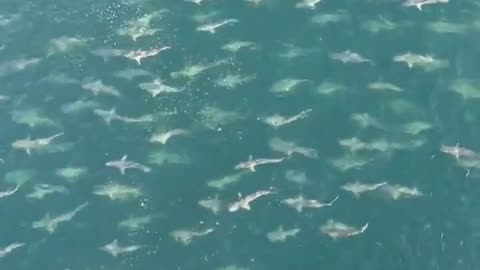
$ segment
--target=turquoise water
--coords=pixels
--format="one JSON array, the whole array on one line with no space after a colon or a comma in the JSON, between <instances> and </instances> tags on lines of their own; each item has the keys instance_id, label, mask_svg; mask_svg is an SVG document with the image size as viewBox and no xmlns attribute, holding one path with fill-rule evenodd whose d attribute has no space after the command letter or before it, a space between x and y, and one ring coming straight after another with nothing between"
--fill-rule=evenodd
<instances>
[{"instance_id":1,"label":"turquoise water","mask_svg":"<svg viewBox=\"0 0 480 270\"><path fill-rule=\"evenodd\" d=\"M478 202L479 134L477 99L480 95L478 68L479 5L476 1L424 4L422 10L402 5L402 1L321 1L312 9L297 6L301 1L262 0L257 4L248 1L205 0L199 4L185 1L5 1L0 4L0 111L1 137L0 230L0 264L2 269L97 270L126 269L478 269ZM232 204L258 191L272 192L249 203L251 210L228 211ZM286 202L300 195L321 204L298 212ZM236 164L253 159L284 159L255 167L255 171L235 169ZM122 170L105 164L124 157L138 168ZM296 231L282 242L268 236L280 227ZM457 156L440 151L443 145L472 150ZM395 59L410 52L417 58L412 67ZM367 189L355 196L347 184L362 183ZM175 237L180 229L197 235L183 242ZM359 61L340 61L338 55L348 52ZM137 50L152 54L136 61L131 54ZM201 31L203 25L225 23L212 31ZM186 68L204 68L196 74L185 75ZM124 252L107 249L113 242L124 248ZM126 187L128 194L112 193L115 187ZM218 204L203 208L205 199ZM113 108L113 119L102 116ZM126 223L127 218L137 218L138 224ZM225 45L242 45L237 51ZM328 232L327 224L337 224Z\"/></svg>"}]
</instances>

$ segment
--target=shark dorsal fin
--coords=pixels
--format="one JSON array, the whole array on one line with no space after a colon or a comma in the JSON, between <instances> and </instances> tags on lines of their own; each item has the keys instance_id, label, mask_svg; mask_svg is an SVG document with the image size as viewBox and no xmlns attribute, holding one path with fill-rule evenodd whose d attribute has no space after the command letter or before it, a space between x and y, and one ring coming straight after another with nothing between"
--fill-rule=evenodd
<instances>
[{"instance_id":1,"label":"shark dorsal fin","mask_svg":"<svg viewBox=\"0 0 480 270\"><path fill-rule=\"evenodd\" d=\"M127 159L127 155L125 155L120 159L123 161L125 161Z\"/></svg>"},{"instance_id":2,"label":"shark dorsal fin","mask_svg":"<svg viewBox=\"0 0 480 270\"><path fill-rule=\"evenodd\" d=\"M238 198L242 198L242 195L239 191L237 194Z\"/></svg>"},{"instance_id":3,"label":"shark dorsal fin","mask_svg":"<svg viewBox=\"0 0 480 270\"><path fill-rule=\"evenodd\" d=\"M250 153L248 160L251 161L253 160L253 157Z\"/></svg>"}]
</instances>

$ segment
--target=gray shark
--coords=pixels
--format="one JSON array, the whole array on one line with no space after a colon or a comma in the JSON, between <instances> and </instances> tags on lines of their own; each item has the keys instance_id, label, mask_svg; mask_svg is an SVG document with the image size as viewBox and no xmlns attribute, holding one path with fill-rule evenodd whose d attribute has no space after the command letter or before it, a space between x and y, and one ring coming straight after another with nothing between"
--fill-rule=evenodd
<instances>
[{"instance_id":1,"label":"gray shark","mask_svg":"<svg viewBox=\"0 0 480 270\"><path fill-rule=\"evenodd\" d=\"M383 186L387 185L387 182L383 182L372 184L367 184L361 183L358 181L354 182L349 182L339 187L342 189L351 192L357 198L359 198L362 193L370 191L375 191Z\"/></svg>"},{"instance_id":2,"label":"gray shark","mask_svg":"<svg viewBox=\"0 0 480 270\"><path fill-rule=\"evenodd\" d=\"M88 206L88 202L84 202L86 203L81 204L71 211L62 214L56 217L50 217L52 216L48 213L40 220L32 223L32 228L42 230L44 230L51 234L54 232L60 223L64 223L71 220L79 212L83 209Z\"/></svg>"},{"instance_id":3,"label":"gray shark","mask_svg":"<svg viewBox=\"0 0 480 270\"><path fill-rule=\"evenodd\" d=\"M25 243L14 243L2 248L0 248L0 258L7 256L10 253L14 250L25 245Z\"/></svg>"},{"instance_id":4,"label":"gray shark","mask_svg":"<svg viewBox=\"0 0 480 270\"><path fill-rule=\"evenodd\" d=\"M228 208L229 212L235 212L241 209L248 210L246 211L250 210L250 203L260 197L271 194L274 194L275 192L271 190L261 190L256 192L239 199L239 200L230 204Z\"/></svg>"},{"instance_id":5,"label":"gray shark","mask_svg":"<svg viewBox=\"0 0 480 270\"><path fill-rule=\"evenodd\" d=\"M353 236L358 235L364 232L368 227L368 223L367 223L360 228L358 228L339 222L329 219L325 224L320 227L320 231L333 239L347 238Z\"/></svg>"},{"instance_id":6,"label":"gray shark","mask_svg":"<svg viewBox=\"0 0 480 270\"><path fill-rule=\"evenodd\" d=\"M12 147L15 149L25 150L28 155L31 155L31 150L34 149L39 149L44 147L50 144L52 140L58 137L63 135L65 133L59 133L45 138L31 139L29 138L25 139L17 140L12 143Z\"/></svg>"},{"instance_id":7,"label":"gray shark","mask_svg":"<svg viewBox=\"0 0 480 270\"><path fill-rule=\"evenodd\" d=\"M142 59L147 58L153 56L155 56L161 52L165 50L167 50L171 48L172 47L166 46L149 50L139 50L131 51L124 55L127 58L136 61L138 65L141 65Z\"/></svg>"},{"instance_id":8,"label":"gray shark","mask_svg":"<svg viewBox=\"0 0 480 270\"><path fill-rule=\"evenodd\" d=\"M426 5L438 3L447 3L450 1L448 0L408 0L403 3L403 6L407 7L411 7L413 6L417 8L417 9L421 11L423 5Z\"/></svg>"},{"instance_id":9,"label":"gray shark","mask_svg":"<svg viewBox=\"0 0 480 270\"><path fill-rule=\"evenodd\" d=\"M196 30L199 31L203 31L208 32L212 34L216 33L217 30L216 29L224 25L230 24L237 23L240 21L236 19L226 19L218 22L205 24L198 27L197 28Z\"/></svg>"},{"instance_id":10,"label":"gray shark","mask_svg":"<svg viewBox=\"0 0 480 270\"><path fill-rule=\"evenodd\" d=\"M284 225L279 225L279 227L275 230L268 233L267 233L266 237L272 242L284 242L290 237L295 237L301 230L298 228L294 228L285 230L283 226Z\"/></svg>"},{"instance_id":11,"label":"gray shark","mask_svg":"<svg viewBox=\"0 0 480 270\"><path fill-rule=\"evenodd\" d=\"M267 164L278 163L282 162L285 158L271 159L257 159L253 160L252 156L250 155L248 160L244 162L241 162L235 166L235 169L248 169L252 171L253 172L255 172L255 167L259 165Z\"/></svg>"},{"instance_id":12,"label":"gray shark","mask_svg":"<svg viewBox=\"0 0 480 270\"><path fill-rule=\"evenodd\" d=\"M322 203L316 200L308 199L306 199L301 195L296 198L291 198L283 200L282 203L283 203L296 209L299 213L303 211L303 208L320 208L328 206L332 206L339 197L338 195L331 201L327 203Z\"/></svg>"},{"instance_id":13,"label":"gray shark","mask_svg":"<svg viewBox=\"0 0 480 270\"><path fill-rule=\"evenodd\" d=\"M128 169L137 169L147 173L151 171L151 168L136 162L130 161L127 160L127 155L125 155L119 160L109 161L105 163L105 165L110 167L114 167L120 170L121 174L125 174L125 170Z\"/></svg>"},{"instance_id":14,"label":"gray shark","mask_svg":"<svg viewBox=\"0 0 480 270\"><path fill-rule=\"evenodd\" d=\"M460 147L459 144L454 145L456 146L452 146L442 145L440 151L444 153L448 154L456 158L457 160L462 157L463 158L480 158L480 155L472 150L468 149L469 148Z\"/></svg>"},{"instance_id":15,"label":"gray shark","mask_svg":"<svg viewBox=\"0 0 480 270\"><path fill-rule=\"evenodd\" d=\"M116 110L117 109L113 108L109 110L97 109L96 108L93 112L97 115L103 118L107 125L110 125L113 120L117 120L122 121L126 123L141 123L150 122L154 121L152 115L147 114L139 117L130 117L124 116L117 114Z\"/></svg>"},{"instance_id":16,"label":"gray shark","mask_svg":"<svg viewBox=\"0 0 480 270\"><path fill-rule=\"evenodd\" d=\"M115 239L110 243L106 245L99 248L99 249L108 253L115 257L121 254L133 252L138 250L143 247L139 245L121 246L118 244L118 240Z\"/></svg>"}]
</instances>

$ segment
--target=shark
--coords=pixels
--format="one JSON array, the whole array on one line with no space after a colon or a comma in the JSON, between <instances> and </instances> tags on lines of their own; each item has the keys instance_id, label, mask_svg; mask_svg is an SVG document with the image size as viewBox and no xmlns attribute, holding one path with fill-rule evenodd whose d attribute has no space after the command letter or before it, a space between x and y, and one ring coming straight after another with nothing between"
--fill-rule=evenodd
<instances>
[{"instance_id":1,"label":"shark","mask_svg":"<svg viewBox=\"0 0 480 270\"><path fill-rule=\"evenodd\" d=\"M358 235L364 232L365 232L368 227L369 224L367 223L360 228L358 228L339 222L329 219L325 224L320 227L320 231L335 240L338 239L343 238L347 238L353 236Z\"/></svg>"},{"instance_id":2,"label":"shark","mask_svg":"<svg viewBox=\"0 0 480 270\"><path fill-rule=\"evenodd\" d=\"M27 139L23 139L17 140L12 143L12 148L17 149L24 150L29 155L31 155L31 150L35 149L39 149L44 147L48 145L56 138L63 135L65 133L59 133L45 138L31 139L29 136Z\"/></svg>"},{"instance_id":3,"label":"shark","mask_svg":"<svg viewBox=\"0 0 480 270\"><path fill-rule=\"evenodd\" d=\"M204 0L185 0L186 2L190 2L196 4L196 5L200 5Z\"/></svg>"},{"instance_id":4,"label":"shark","mask_svg":"<svg viewBox=\"0 0 480 270\"><path fill-rule=\"evenodd\" d=\"M149 142L154 143L158 143L165 144L172 138L181 135L188 135L191 133L187 130L183 129L174 129L169 131L163 132L158 132L153 134L149 140Z\"/></svg>"},{"instance_id":5,"label":"shark","mask_svg":"<svg viewBox=\"0 0 480 270\"><path fill-rule=\"evenodd\" d=\"M344 50L346 51L338 52L330 54L330 57L334 60L341 61L339 62L346 63L369 63L374 64L372 60L366 58L357 53L353 52L349 50Z\"/></svg>"},{"instance_id":6,"label":"shark","mask_svg":"<svg viewBox=\"0 0 480 270\"><path fill-rule=\"evenodd\" d=\"M253 155L250 155L248 160L247 161L241 162L235 166L235 169L248 169L252 171L253 172L255 172L255 167L259 165L267 164L278 163L282 162L285 158L284 157L276 159L269 159L265 158L257 159L254 160L252 156Z\"/></svg>"},{"instance_id":7,"label":"shark","mask_svg":"<svg viewBox=\"0 0 480 270\"><path fill-rule=\"evenodd\" d=\"M120 170L121 174L125 174L125 170L128 169L137 169L147 173L151 171L151 168L136 162L130 161L127 160L127 155L125 155L119 160L109 161L105 163L105 165L110 167L114 167Z\"/></svg>"},{"instance_id":8,"label":"shark","mask_svg":"<svg viewBox=\"0 0 480 270\"><path fill-rule=\"evenodd\" d=\"M239 21L238 19L226 19L218 22L205 24L198 27L197 27L196 31L201 31L208 32L212 34L216 33L216 29L224 25L236 23L240 22Z\"/></svg>"},{"instance_id":9,"label":"shark","mask_svg":"<svg viewBox=\"0 0 480 270\"><path fill-rule=\"evenodd\" d=\"M480 155L472 150L468 149L469 148L460 147L458 143L454 146L452 146L442 145L440 149L441 152L448 154L456 158L457 160L462 157L463 158L480 158Z\"/></svg>"},{"instance_id":10,"label":"shark","mask_svg":"<svg viewBox=\"0 0 480 270\"><path fill-rule=\"evenodd\" d=\"M138 250L143 247L139 245L121 246L120 245L119 246L117 238L110 243L106 245L99 248L99 249L108 253L115 257L121 254L133 252Z\"/></svg>"},{"instance_id":11,"label":"shark","mask_svg":"<svg viewBox=\"0 0 480 270\"><path fill-rule=\"evenodd\" d=\"M261 190L241 198L241 194L239 194L239 200L232 203L228 206L229 213L230 212L235 212L241 209L247 210L247 211L251 209L250 207L250 203L255 200L263 196L268 195L276 193L275 192L271 190Z\"/></svg>"},{"instance_id":12,"label":"shark","mask_svg":"<svg viewBox=\"0 0 480 270\"><path fill-rule=\"evenodd\" d=\"M300 228L284 229L283 225L279 225L279 227L275 230L270 232L266 234L267 239L271 241L272 242L284 242L290 237L295 237L301 230Z\"/></svg>"},{"instance_id":13,"label":"shark","mask_svg":"<svg viewBox=\"0 0 480 270\"><path fill-rule=\"evenodd\" d=\"M158 79L156 79L151 82L148 82L140 83L140 87L152 95L153 98L160 94L178 93L183 91L186 87L180 88L179 88L171 86L164 84L162 80Z\"/></svg>"},{"instance_id":14,"label":"shark","mask_svg":"<svg viewBox=\"0 0 480 270\"><path fill-rule=\"evenodd\" d=\"M186 230L182 229L173 231L169 234L175 241L177 241L186 246L190 244L193 238L198 237L200 237L211 233L214 232L214 228L207 228L207 229L200 231L196 231Z\"/></svg>"},{"instance_id":15,"label":"shark","mask_svg":"<svg viewBox=\"0 0 480 270\"><path fill-rule=\"evenodd\" d=\"M429 5L439 3L447 3L450 1L448 0L408 0L404 2L403 1L403 6L407 7L411 7L413 6L417 8L418 10L422 11L423 4L424 5Z\"/></svg>"},{"instance_id":16,"label":"shark","mask_svg":"<svg viewBox=\"0 0 480 270\"><path fill-rule=\"evenodd\" d=\"M406 63L409 68L418 67L422 68L428 71L434 70L436 69L448 67L448 60L437 59L430 55L422 55L408 52L403 54L394 56L393 61L398 62L402 62Z\"/></svg>"},{"instance_id":17,"label":"shark","mask_svg":"<svg viewBox=\"0 0 480 270\"><path fill-rule=\"evenodd\" d=\"M303 211L303 208L320 208L328 206L332 206L339 197L338 195L331 201L327 203L322 203L316 200L310 199L306 199L301 195L296 198L291 198L283 200L282 203L283 203L296 209L299 213Z\"/></svg>"},{"instance_id":18,"label":"shark","mask_svg":"<svg viewBox=\"0 0 480 270\"><path fill-rule=\"evenodd\" d=\"M264 122L274 128L277 128L291 123L296 121L300 119L306 118L308 115L312 110L313 109L306 109L294 115L290 116L284 116L277 114L272 114L274 115L259 118L257 119Z\"/></svg>"},{"instance_id":19,"label":"shark","mask_svg":"<svg viewBox=\"0 0 480 270\"><path fill-rule=\"evenodd\" d=\"M308 9L313 10L315 9L317 4L321 2L321 0L302 0L302 1L297 3L295 6L297 8L304 8Z\"/></svg>"},{"instance_id":20,"label":"shark","mask_svg":"<svg viewBox=\"0 0 480 270\"><path fill-rule=\"evenodd\" d=\"M116 110L117 109L113 108L109 110L99 109L95 109L94 108L93 113L101 117L105 121L107 125L110 125L113 120L117 120L122 121L126 123L143 123L150 122L154 121L152 115L148 114L138 117L132 117L124 116L117 114Z\"/></svg>"},{"instance_id":21,"label":"shark","mask_svg":"<svg viewBox=\"0 0 480 270\"><path fill-rule=\"evenodd\" d=\"M14 250L25 245L25 243L14 243L4 247L0 248L0 258L7 256L10 253Z\"/></svg>"},{"instance_id":22,"label":"shark","mask_svg":"<svg viewBox=\"0 0 480 270\"><path fill-rule=\"evenodd\" d=\"M371 184L367 184L361 183L358 181L354 182L349 182L339 187L342 189L351 192L357 198L359 198L362 193L370 191L374 191L382 187L387 185L387 182L383 182Z\"/></svg>"},{"instance_id":23,"label":"shark","mask_svg":"<svg viewBox=\"0 0 480 270\"><path fill-rule=\"evenodd\" d=\"M106 85L100 80L92 80L88 80L83 85L82 83L82 88L87 91L89 91L95 96L97 96L101 94L106 95L114 96L118 97L122 95L121 94L117 89L112 86L108 85Z\"/></svg>"},{"instance_id":24,"label":"shark","mask_svg":"<svg viewBox=\"0 0 480 270\"><path fill-rule=\"evenodd\" d=\"M221 200L219 199L218 194L213 198L205 199L198 201L198 205L206 209L208 209L212 211L215 216L221 210L223 205Z\"/></svg>"},{"instance_id":25,"label":"shark","mask_svg":"<svg viewBox=\"0 0 480 270\"><path fill-rule=\"evenodd\" d=\"M40 220L32 223L32 228L42 230L44 230L51 234L54 232L60 223L64 223L71 220L79 212L83 209L88 206L88 202L84 202L86 203L81 204L71 211L62 214L56 217L50 217L52 216L48 213Z\"/></svg>"},{"instance_id":26,"label":"shark","mask_svg":"<svg viewBox=\"0 0 480 270\"><path fill-rule=\"evenodd\" d=\"M127 58L136 61L138 65L141 65L142 59L147 58L152 56L156 56L158 54L163 51L168 50L172 47L168 46L164 46L164 47L152 49L150 50L139 50L131 51L124 55Z\"/></svg>"}]
</instances>

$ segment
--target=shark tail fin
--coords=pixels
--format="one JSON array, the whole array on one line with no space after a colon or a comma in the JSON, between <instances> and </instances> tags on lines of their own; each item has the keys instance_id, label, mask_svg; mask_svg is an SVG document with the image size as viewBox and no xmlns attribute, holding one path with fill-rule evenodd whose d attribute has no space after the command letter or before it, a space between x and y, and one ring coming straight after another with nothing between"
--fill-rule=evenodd
<instances>
[{"instance_id":1,"label":"shark tail fin","mask_svg":"<svg viewBox=\"0 0 480 270\"><path fill-rule=\"evenodd\" d=\"M369 224L367 223L362 227L360 232L362 233L367 229Z\"/></svg>"},{"instance_id":2,"label":"shark tail fin","mask_svg":"<svg viewBox=\"0 0 480 270\"><path fill-rule=\"evenodd\" d=\"M331 206L339 199L339 195L337 195L333 200L328 203L329 206Z\"/></svg>"}]
</instances>

